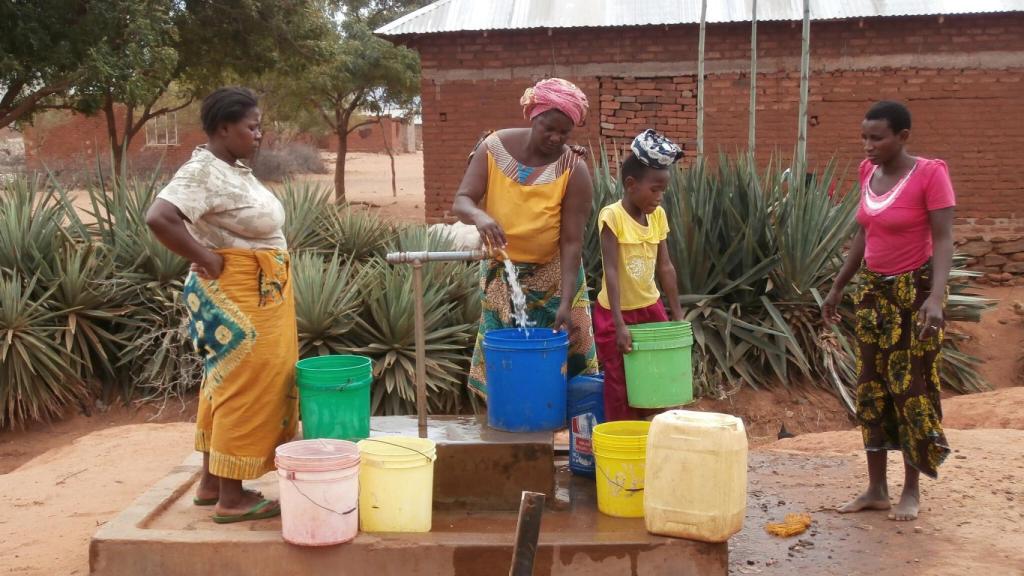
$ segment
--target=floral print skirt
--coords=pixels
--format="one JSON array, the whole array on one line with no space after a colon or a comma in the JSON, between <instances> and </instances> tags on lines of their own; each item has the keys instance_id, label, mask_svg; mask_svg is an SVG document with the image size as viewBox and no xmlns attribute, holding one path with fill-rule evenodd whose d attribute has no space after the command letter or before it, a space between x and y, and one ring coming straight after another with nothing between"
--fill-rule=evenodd
<instances>
[{"instance_id":1,"label":"floral print skirt","mask_svg":"<svg viewBox=\"0 0 1024 576\"><path fill-rule=\"evenodd\" d=\"M921 340L916 313L930 293L930 268L927 264L919 269L894 276L884 276L863 268L860 275L862 283L855 297L858 355L857 418L861 425L866 451L900 450L911 465L928 477L937 478L937 469L951 451L941 426L940 386L941 352L944 333L941 329L929 338Z\"/></svg>"}]
</instances>

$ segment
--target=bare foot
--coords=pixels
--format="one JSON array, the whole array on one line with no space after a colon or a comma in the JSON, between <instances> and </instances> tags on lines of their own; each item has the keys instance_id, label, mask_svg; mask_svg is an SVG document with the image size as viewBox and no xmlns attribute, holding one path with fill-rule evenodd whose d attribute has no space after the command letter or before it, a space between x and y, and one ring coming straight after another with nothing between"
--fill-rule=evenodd
<instances>
[{"instance_id":1,"label":"bare foot","mask_svg":"<svg viewBox=\"0 0 1024 576\"><path fill-rule=\"evenodd\" d=\"M887 492L878 490L869 489L849 503L837 508L837 512L844 514L858 512L864 510L890 510L891 504Z\"/></svg>"},{"instance_id":2,"label":"bare foot","mask_svg":"<svg viewBox=\"0 0 1024 576\"><path fill-rule=\"evenodd\" d=\"M919 505L919 496L916 491L910 492L904 491L899 502L888 516L889 519L895 521L909 521L914 520L918 517Z\"/></svg>"}]
</instances>

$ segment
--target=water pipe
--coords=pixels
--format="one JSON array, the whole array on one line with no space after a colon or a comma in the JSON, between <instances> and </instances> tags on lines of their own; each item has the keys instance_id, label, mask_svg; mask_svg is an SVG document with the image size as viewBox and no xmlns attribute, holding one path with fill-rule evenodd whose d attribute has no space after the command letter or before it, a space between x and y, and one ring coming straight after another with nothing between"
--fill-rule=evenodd
<instances>
[{"instance_id":1,"label":"water pipe","mask_svg":"<svg viewBox=\"0 0 1024 576\"><path fill-rule=\"evenodd\" d=\"M489 253L483 249L468 251L436 252L425 251L411 252L395 252L386 254L386 261L391 265L410 264L413 268L415 315L416 377L416 403L420 438L427 438L427 410L426 387L424 307L422 270L423 262L452 261L470 261L481 260L489 257Z\"/></svg>"}]
</instances>

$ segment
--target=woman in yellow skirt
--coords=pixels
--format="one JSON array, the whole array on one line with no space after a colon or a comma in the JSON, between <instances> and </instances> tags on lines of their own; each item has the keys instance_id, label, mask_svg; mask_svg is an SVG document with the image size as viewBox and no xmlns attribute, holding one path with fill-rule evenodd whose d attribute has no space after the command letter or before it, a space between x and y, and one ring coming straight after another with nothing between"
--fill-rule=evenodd
<instances>
[{"instance_id":1,"label":"woman in yellow skirt","mask_svg":"<svg viewBox=\"0 0 1024 576\"><path fill-rule=\"evenodd\" d=\"M253 156L261 140L261 115L255 95L245 88L221 88L206 97L200 113L209 144L199 146L161 192L147 214L147 223L155 236L171 250L193 263L183 291L192 340L204 360L204 376L199 399L195 447L204 454L203 473L193 502L198 505L215 505L213 521L225 523L271 517L280 514L279 503L264 499L260 493L243 489L242 481L257 478L274 469L274 448L294 437L298 417L293 367L298 357L297 332L287 247L283 231L285 211L273 193L263 186L241 160Z\"/></svg>"}]
</instances>

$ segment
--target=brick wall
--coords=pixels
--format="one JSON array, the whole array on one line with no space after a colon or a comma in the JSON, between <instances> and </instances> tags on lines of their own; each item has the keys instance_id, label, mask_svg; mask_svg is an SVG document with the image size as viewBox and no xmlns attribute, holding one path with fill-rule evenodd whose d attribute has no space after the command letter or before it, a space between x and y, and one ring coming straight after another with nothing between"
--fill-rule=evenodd
<instances>
[{"instance_id":1,"label":"brick wall","mask_svg":"<svg viewBox=\"0 0 1024 576\"><path fill-rule=\"evenodd\" d=\"M24 130L27 169L31 171L50 170L59 175L90 174L94 172L98 161L108 167L111 155L106 120L103 115L90 117L64 112L51 112L35 117L33 125L27 125ZM201 130L188 128L179 115L177 145L147 145L145 128L133 138L128 150L128 156L133 167L142 170L150 170L160 165L163 169L174 170L189 158L194 147L207 141ZM118 129L124 116L118 114Z\"/></svg>"},{"instance_id":2,"label":"brick wall","mask_svg":"<svg viewBox=\"0 0 1024 576\"><path fill-rule=\"evenodd\" d=\"M109 165L110 150L105 117L100 115L90 117L64 112L50 112L36 117L33 124L25 126L24 135L27 170L51 170L60 175L90 174L95 171L97 159L105 165ZM185 109L177 115L177 145L147 145L145 128L134 137L129 148L128 155L133 168L146 171L158 166L171 172L187 160L195 147L206 142L207 138L198 122L198 110ZM375 123L349 135L349 150L355 152L385 153L381 128ZM385 117L385 129L390 131L389 140L396 152L405 151L404 126ZM316 143L321 147L337 150L336 138L329 136ZM263 145L273 145L274 133L265 133ZM299 136L298 140L312 143L312 139ZM155 126L161 119L150 120Z\"/></svg>"},{"instance_id":3,"label":"brick wall","mask_svg":"<svg viewBox=\"0 0 1024 576\"><path fill-rule=\"evenodd\" d=\"M380 153L387 153L383 135L387 134L387 141L394 153L404 153L414 151L409 149L407 131L416 129L409 123L402 123L386 116L383 120L384 127L376 123L364 126L349 135L347 144L349 152ZM318 146L336 153L338 148L336 135L330 134L319 140Z\"/></svg>"},{"instance_id":4,"label":"brick wall","mask_svg":"<svg viewBox=\"0 0 1024 576\"><path fill-rule=\"evenodd\" d=\"M812 23L808 160L819 165L833 156L851 174L862 157L858 126L865 110L877 99L906 100L915 116L911 152L948 160L959 198L958 229L962 234L1010 234L1024 232L1024 169L1018 159L1024 152L1024 101L1020 94L1024 70L1024 14L911 17L820 22ZM446 214L464 171L466 156L483 130L526 125L517 102L522 90L537 79L555 75L577 82L593 104L588 126L573 133L577 143L597 145L602 137L616 140L619 147L641 128L654 127L680 140L691 153L695 146L697 26L495 31L406 37L401 40L420 52L423 69L423 124L427 219L436 221ZM708 154L745 148L748 130L750 28L743 23L709 25L706 44L705 147ZM774 154L791 155L795 143L799 88L800 23L766 22L759 24L757 146L760 161Z\"/></svg>"}]
</instances>

